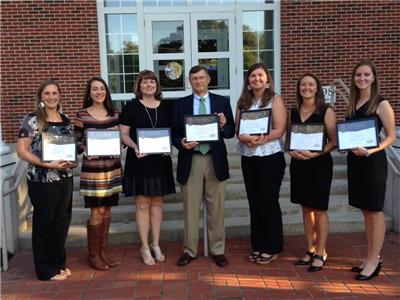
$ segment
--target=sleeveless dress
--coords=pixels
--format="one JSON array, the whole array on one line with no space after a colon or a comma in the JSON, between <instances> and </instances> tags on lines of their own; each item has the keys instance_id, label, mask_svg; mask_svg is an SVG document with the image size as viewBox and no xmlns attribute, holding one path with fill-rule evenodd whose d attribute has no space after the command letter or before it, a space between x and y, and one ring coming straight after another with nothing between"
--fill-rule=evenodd
<instances>
[{"instance_id":1,"label":"sleeveless dress","mask_svg":"<svg viewBox=\"0 0 400 300\"><path fill-rule=\"evenodd\" d=\"M370 155L369 157L359 157L350 152L348 153L347 160L347 165L349 205L350 205L363 210L374 211L382 211L385 197L387 173L387 161L385 151L383 150ZM383 125L378 115L375 113L371 115L367 115L367 105L365 104L356 111L354 117L347 119L350 120L361 119L371 117L377 117L378 131L379 134L383 126ZM384 98L380 97L378 101L380 102L384 101Z\"/></svg>"},{"instance_id":2,"label":"sleeveless dress","mask_svg":"<svg viewBox=\"0 0 400 300\"><path fill-rule=\"evenodd\" d=\"M290 198L291 202L307 207L322 210L328 210L328 206L333 172L333 161L330 153L327 153L308 160L298 160L294 158L291 158L290 169L290 189L291 187ZM310 123L324 123L325 114L328 108L327 106L322 114L314 113L302 123L299 111L296 109L291 109L291 123L301 123L305 124Z\"/></svg>"},{"instance_id":3,"label":"sleeveless dress","mask_svg":"<svg viewBox=\"0 0 400 300\"><path fill-rule=\"evenodd\" d=\"M120 157L102 157L90 160L84 155L82 159L82 165L80 179L80 193L84 198L86 208L106 206L117 206L119 199L119 193L122 192L122 170ZM86 108L77 112L74 127L77 137L79 150L82 152L84 149L85 141L84 134L86 129L118 129L119 115L116 111L114 116L110 117L105 120L99 120L90 115Z\"/></svg>"},{"instance_id":4,"label":"sleeveless dress","mask_svg":"<svg viewBox=\"0 0 400 300\"><path fill-rule=\"evenodd\" d=\"M126 196L138 195L149 196L162 196L175 193L175 184L173 176L171 155L152 154L141 158L137 158L134 149L129 147L127 151L124 173L124 192ZM171 127L171 114L172 103L167 100L162 100L159 106L155 109L145 107L138 99L134 99L126 104L122 111L120 118L120 124L125 125L130 127L129 135L136 144L137 141L136 128L152 128L153 124L157 128L167 128Z\"/></svg>"}]
</instances>

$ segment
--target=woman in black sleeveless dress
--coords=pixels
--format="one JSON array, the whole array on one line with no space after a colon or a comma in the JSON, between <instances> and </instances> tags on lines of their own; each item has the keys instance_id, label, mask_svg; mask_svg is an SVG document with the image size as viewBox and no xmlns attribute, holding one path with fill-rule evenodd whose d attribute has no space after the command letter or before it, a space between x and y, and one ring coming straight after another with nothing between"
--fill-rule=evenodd
<instances>
[{"instance_id":1,"label":"woman in black sleeveless dress","mask_svg":"<svg viewBox=\"0 0 400 300\"><path fill-rule=\"evenodd\" d=\"M361 265L351 269L351 271L360 273L356 276L356 280L368 280L378 275L380 271L382 263L379 256L383 244L385 232L385 226L384 215L382 211L384 203L387 172L387 164L385 151L381 151L393 144L396 138L394 112L389 102L380 96L380 88L376 68L374 64L369 60L363 60L357 64L353 71L351 79L350 98L347 114L347 120L351 120L372 117L376 117L378 125L378 133L384 127L387 137L379 142L379 147L371 149L361 148L357 148L348 153L347 161L348 167L348 184L349 204L362 210L364 217L366 235L368 243L368 251L367 256Z\"/></svg>"},{"instance_id":2,"label":"woman in black sleeveless dress","mask_svg":"<svg viewBox=\"0 0 400 300\"><path fill-rule=\"evenodd\" d=\"M335 123L336 121L335 114L332 108L325 104L321 83L317 77L311 73L306 73L298 79L296 90L296 94L297 106L291 110L290 120L290 124L309 124L313 123L320 124L324 124L327 140L322 152L314 152L302 150L298 150L290 151L291 161L290 167L291 203L302 204L304 228L307 242L307 251L304 257L294 263L296 265L306 265L311 264L307 271L312 272L321 270L326 259L327 255L325 249L329 228L329 221L327 211L332 178L332 170L333 164L330 152L335 148L336 140Z\"/></svg>"}]
</instances>

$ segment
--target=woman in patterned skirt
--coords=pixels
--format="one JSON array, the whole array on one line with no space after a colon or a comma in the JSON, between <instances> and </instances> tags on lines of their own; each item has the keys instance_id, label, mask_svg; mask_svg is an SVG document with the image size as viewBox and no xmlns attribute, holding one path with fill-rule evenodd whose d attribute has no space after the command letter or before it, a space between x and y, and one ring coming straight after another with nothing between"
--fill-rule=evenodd
<instances>
[{"instance_id":1,"label":"woman in patterned skirt","mask_svg":"<svg viewBox=\"0 0 400 300\"><path fill-rule=\"evenodd\" d=\"M91 208L91 216L87 223L88 247L88 259L89 265L98 270L107 270L111 267L117 266L119 262L115 261L108 256L107 251L107 242L108 238L111 214L111 206L118 206L119 194L122 190L122 170L119 156L102 157L94 156L88 156L85 147L85 130L118 130L119 114L114 110L109 89L105 81L101 78L97 77L92 77L87 84L84 98L83 109L77 112L75 124L75 131L78 138L79 152L85 152L83 156L80 183L80 194L84 196L86 208Z\"/></svg>"}]
</instances>

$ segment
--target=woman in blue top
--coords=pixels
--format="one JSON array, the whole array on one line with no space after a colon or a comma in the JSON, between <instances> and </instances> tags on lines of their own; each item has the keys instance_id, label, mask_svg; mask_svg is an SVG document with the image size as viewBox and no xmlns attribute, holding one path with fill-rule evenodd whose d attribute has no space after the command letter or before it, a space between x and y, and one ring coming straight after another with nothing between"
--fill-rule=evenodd
<instances>
[{"instance_id":1,"label":"woman in blue top","mask_svg":"<svg viewBox=\"0 0 400 300\"><path fill-rule=\"evenodd\" d=\"M58 83L50 80L41 84L36 93L35 112L29 114L24 117L20 130L17 145L18 156L29 163L27 175L28 193L33 206L32 243L33 253L37 277L41 280L64 280L71 275L71 271L66 267L66 257L65 244L71 219L73 178L72 169L76 164L61 160L42 163L41 154L42 133L47 132L55 134L72 134L72 127L67 116L59 112L60 108L61 92Z\"/></svg>"}]
</instances>

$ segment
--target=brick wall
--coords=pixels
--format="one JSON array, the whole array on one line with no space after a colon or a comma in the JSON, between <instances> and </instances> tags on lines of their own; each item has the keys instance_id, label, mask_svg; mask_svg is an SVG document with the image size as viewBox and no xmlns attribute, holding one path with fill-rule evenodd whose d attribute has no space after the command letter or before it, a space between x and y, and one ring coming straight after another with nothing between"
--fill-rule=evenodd
<instances>
[{"instance_id":1,"label":"brick wall","mask_svg":"<svg viewBox=\"0 0 400 300\"><path fill-rule=\"evenodd\" d=\"M35 92L41 81L48 79L57 79L61 84L63 109L67 114L72 115L82 105L85 83L91 76L100 74L99 48L97 22L96 1L90 0L70 1L28 0L20 1L7 1L1 0L1 9L1 112L2 134L3 140L10 142L15 142L22 116L33 110Z\"/></svg>"},{"instance_id":2,"label":"brick wall","mask_svg":"<svg viewBox=\"0 0 400 300\"><path fill-rule=\"evenodd\" d=\"M312 71L320 78L323 85L329 85L332 80L340 78L349 86L352 69L358 61L365 57L373 60L377 66L381 84L382 95L390 101L395 110L397 125L400 125L400 1L395 0L389 1L348 0L344 1L281 1L281 36L282 94L289 106L295 102L295 87L298 77L305 71ZM343 118L346 104L339 96L335 108L339 119Z\"/></svg>"}]
</instances>

